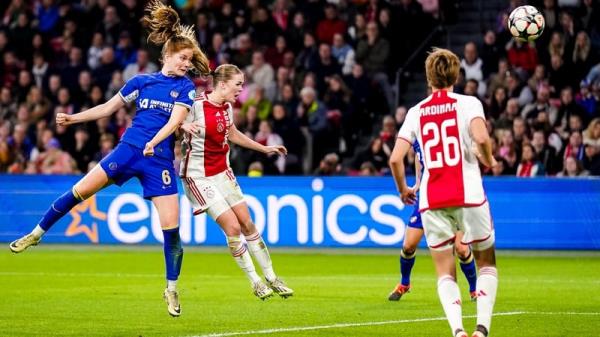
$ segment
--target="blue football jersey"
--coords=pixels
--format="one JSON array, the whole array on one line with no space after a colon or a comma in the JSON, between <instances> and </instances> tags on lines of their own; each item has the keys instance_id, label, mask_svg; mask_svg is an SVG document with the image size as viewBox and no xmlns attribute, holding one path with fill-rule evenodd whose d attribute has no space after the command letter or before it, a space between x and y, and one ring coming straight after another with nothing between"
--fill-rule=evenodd
<instances>
[{"instance_id":1,"label":"blue football jersey","mask_svg":"<svg viewBox=\"0 0 600 337\"><path fill-rule=\"evenodd\" d=\"M136 114L131 125L122 136L121 141L143 150L146 143L151 140L162 127L168 122L174 105L182 105L191 109L195 95L195 87L192 81L186 77L172 77L166 76L160 72L149 74L140 74L130 79L118 93L126 103L136 102ZM174 135L171 135L156 146L154 150L156 155L170 160L174 160Z\"/></svg>"},{"instance_id":2,"label":"blue football jersey","mask_svg":"<svg viewBox=\"0 0 600 337\"><path fill-rule=\"evenodd\" d=\"M418 141L415 141L412 146L415 153L416 158L418 159L421 167L421 171L420 172L422 178L422 176L424 171L424 167L423 158L420 147Z\"/></svg>"}]
</instances>

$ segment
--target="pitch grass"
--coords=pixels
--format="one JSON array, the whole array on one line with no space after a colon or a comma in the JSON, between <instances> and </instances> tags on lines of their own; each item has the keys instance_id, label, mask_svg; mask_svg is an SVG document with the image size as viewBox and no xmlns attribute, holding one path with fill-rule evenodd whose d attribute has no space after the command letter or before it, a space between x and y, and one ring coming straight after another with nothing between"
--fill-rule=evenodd
<instances>
[{"instance_id":1,"label":"pitch grass","mask_svg":"<svg viewBox=\"0 0 600 337\"><path fill-rule=\"evenodd\" d=\"M286 336L450 336L450 330L443 316L437 297L436 282L430 256L420 250L413 274L413 291L397 302L388 302L387 295L397 282L398 266L397 250L351 251L271 250L276 270L297 292L291 299L272 298L263 302L253 296L247 281L224 247L216 249L186 249L180 285L183 316L176 318L168 316L162 297L164 287L162 253L160 247L97 247L41 245L16 256L5 250L0 256L0 336L198 336L211 334L256 331L247 335ZM527 253L500 252L498 257L500 284L495 313L508 313L493 319L491 336L597 336L600 328L600 253ZM469 301L466 282L460 274L460 285L464 301L462 314L473 316L477 307ZM342 323L363 323L363 326L343 326L306 330L301 327L329 326ZM475 318L464 318L465 326L470 333L475 324Z\"/></svg>"}]
</instances>

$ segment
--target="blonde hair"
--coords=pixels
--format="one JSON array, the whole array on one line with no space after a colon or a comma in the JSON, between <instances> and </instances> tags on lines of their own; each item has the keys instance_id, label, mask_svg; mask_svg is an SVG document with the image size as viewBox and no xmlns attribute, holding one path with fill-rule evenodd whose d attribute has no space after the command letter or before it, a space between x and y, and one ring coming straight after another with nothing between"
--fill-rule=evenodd
<instances>
[{"instance_id":1,"label":"blonde hair","mask_svg":"<svg viewBox=\"0 0 600 337\"><path fill-rule=\"evenodd\" d=\"M243 74L243 73L236 65L230 64L222 64L215 69L211 74L213 77L213 87L215 87L221 82L226 82L232 79L234 75Z\"/></svg>"},{"instance_id":2,"label":"blonde hair","mask_svg":"<svg viewBox=\"0 0 600 337\"><path fill-rule=\"evenodd\" d=\"M178 13L172 8L163 4L158 0L152 0L146 8L147 13L142 19L142 23L149 30L148 41L158 45L162 45L162 56L175 53L188 48L192 49L193 53L191 62L194 69L204 76L208 76L211 72L208 58L200 48L196 40L193 26L185 26L181 24Z\"/></svg>"},{"instance_id":3,"label":"blonde hair","mask_svg":"<svg viewBox=\"0 0 600 337\"><path fill-rule=\"evenodd\" d=\"M456 83L460 69L460 62L457 56L452 52L446 49L434 48L429 54L425 62L426 74L429 87L440 89L450 87Z\"/></svg>"}]
</instances>

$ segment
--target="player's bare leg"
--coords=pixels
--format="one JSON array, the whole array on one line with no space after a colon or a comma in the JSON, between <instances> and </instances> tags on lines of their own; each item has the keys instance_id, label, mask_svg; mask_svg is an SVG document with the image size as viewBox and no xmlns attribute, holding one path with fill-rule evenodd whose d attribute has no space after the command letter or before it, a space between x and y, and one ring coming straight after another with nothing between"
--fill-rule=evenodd
<instances>
[{"instance_id":1,"label":"player's bare leg","mask_svg":"<svg viewBox=\"0 0 600 337\"><path fill-rule=\"evenodd\" d=\"M28 234L10 243L9 247L12 252L19 253L31 246L37 245L46 231L74 207L80 202L86 199L111 183L107 175L100 165L97 165L81 179L68 191L54 201L44 215L36 227Z\"/></svg>"},{"instance_id":2,"label":"player's bare leg","mask_svg":"<svg viewBox=\"0 0 600 337\"><path fill-rule=\"evenodd\" d=\"M181 307L179 301L179 295L177 289L177 282L181 268L183 256L183 251L180 238L178 221L179 211L179 200L177 194L153 197L152 201L158 212L164 240L163 248L165 259L166 274L167 286L162 294L167 304L168 313L173 317L177 317L181 315Z\"/></svg>"},{"instance_id":3,"label":"player's bare leg","mask_svg":"<svg viewBox=\"0 0 600 337\"><path fill-rule=\"evenodd\" d=\"M470 245L462 244L463 232L459 231L456 233L455 246L455 251L457 256L459 260L459 265L468 282L469 286L469 290L471 301L476 301L476 290L477 272L474 260L474 256L469 246Z\"/></svg>"},{"instance_id":4,"label":"player's bare leg","mask_svg":"<svg viewBox=\"0 0 600 337\"><path fill-rule=\"evenodd\" d=\"M393 301L397 301L411 289L410 278L411 272L415 262L417 246L424 234L423 230L418 228L408 227L405 233L405 237L403 243L403 247L400 254L400 258L401 280L389 295L387 300Z\"/></svg>"},{"instance_id":5,"label":"player's bare leg","mask_svg":"<svg viewBox=\"0 0 600 337\"><path fill-rule=\"evenodd\" d=\"M268 285L271 289L281 297L286 298L293 295L294 291L286 285L284 281L277 277L273 269L272 262L267 246L253 223L246 203L242 202L232 207L232 208L241 226L241 231L245 236L250 252L260 265Z\"/></svg>"},{"instance_id":6,"label":"player's bare leg","mask_svg":"<svg viewBox=\"0 0 600 337\"><path fill-rule=\"evenodd\" d=\"M429 248L434 262L438 278L438 282L437 286L439 298L444 310L454 336L467 336L464 330L462 320L462 305L460 291L456 279L456 271L455 258L453 252L454 248L452 243L438 248Z\"/></svg>"},{"instance_id":7,"label":"player's bare leg","mask_svg":"<svg viewBox=\"0 0 600 337\"><path fill-rule=\"evenodd\" d=\"M474 245L473 250L479 271L479 277L477 281L477 323L476 330L472 336L475 337L487 337L490 329L492 315L497 291L498 281L497 271L496 267L495 250L492 238L491 242L492 246L488 247L490 243L482 242Z\"/></svg>"},{"instance_id":8,"label":"player's bare leg","mask_svg":"<svg viewBox=\"0 0 600 337\"><path fill-rule=\"evenodd\" d=\"M234 212L230 208L217 217L216 221L226 234L228 246L234 259L238 265L244 272L250 281L254 295L263 300L273 295L273 290L268 287L261 279L256 272L253 262L246 245L242 242L240 225Z\"/></svg>"}]
</instances>

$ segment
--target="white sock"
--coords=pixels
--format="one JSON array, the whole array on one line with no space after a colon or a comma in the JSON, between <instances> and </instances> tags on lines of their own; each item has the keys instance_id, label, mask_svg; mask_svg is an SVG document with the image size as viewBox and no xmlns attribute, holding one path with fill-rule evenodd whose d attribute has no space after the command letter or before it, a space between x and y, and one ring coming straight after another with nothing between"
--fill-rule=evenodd
<instances>
[{"instance_id":1,"label":"white sock","mask_svg":"<svg viewBox=\"0 0 600 337\"><path fill-rule=\"evenodd\" d=\"M261 281L261 280L256 271L251 257L246 246L242 243L240 237L238 236L236 237L227 237L228 244L232 255L234 259L238 265L244 272L252 284Z\"/></svg>"},{"instance_id":2,"label":"white sock","mask_svg":"<svg viewBox=\"0 0 600 337\"><path fill-rule=\"evenodd\" d=\"M177 280L167 280L167 290L170 291L176 291Z\"/></svg>"},{"instance_id":3,"label":"white sock","mask_svg":"<svg viewBox=\"0 0 600 337\"><path fill-rule=\"evenodd\" d=\"M457 329L464 330L462 320L462 311L460 291L455 279L451 275L446 275L439 278L437 287L439 298L444 310L452 331L453 335Z\"/></svg>"},{"instance_id":4,"label":"white sock","mask_svg":"<svg viewBox=\"0 0 600 337\"><path fill-rule=\"evenodd\" d=\"M31 233L34 237L39 238L45 233L45 229L44 231L38 224L31 232Z\"/></svg>"},{"instance_id":5,"label":"white sock","mask_svg":"<svg viewBox=\"0 0 600 337\"><path fill-rule=\"evenodd\" d=\"M493 309L497 292L498 280L497 271L496 267L482 267L479 271L479 276L477 280L477 325L483 325L489 332L490 328Z\"/></svg>"},{"instance_id":6,"label":"white sock","mask_svg":"<svg viewBox=\"0 0 600 337\"><path fill-rule=\"evenodd\" d=\"M276 277L272 265L272 261L269 254L268 250L260 234L257 232L246 237L246 241L247 241L250 252L260 265L262 270L265 277L268 281L273 281Z\"/></svg>"}]
</instances>

